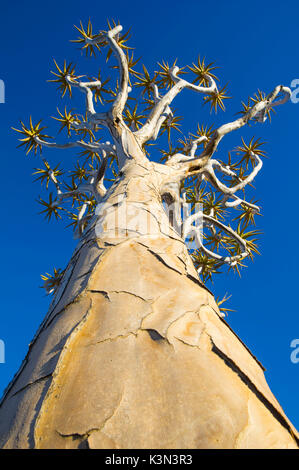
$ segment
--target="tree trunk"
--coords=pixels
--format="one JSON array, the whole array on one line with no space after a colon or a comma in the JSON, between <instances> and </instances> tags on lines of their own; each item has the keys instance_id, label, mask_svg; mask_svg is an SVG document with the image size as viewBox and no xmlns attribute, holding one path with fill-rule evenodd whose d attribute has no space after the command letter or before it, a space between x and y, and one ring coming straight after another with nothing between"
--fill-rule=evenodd
<instances>
[{"instance_id":1,"label":"tree trunk","mask_svg":"<svg viewBox=\"0 0 299 470\"><path fill-rule=\"evenodd\" d=\"M169 170L156 164L141 165L131 161L124 168L119 178L110 190L100 211L91 223L72 258L46 317L30 346L23 364L5 393L0 408L0 440L2 448L170 448L297 448L298 434L286 417L265 381L263 367L234 333L222 317L212 295L201 283L182 239L169 223L161 201L161 173ZM143 228L149 224L151 228L150 234ZM117 230L114 234L115 219Z\"/></svg>"}]
</instances>

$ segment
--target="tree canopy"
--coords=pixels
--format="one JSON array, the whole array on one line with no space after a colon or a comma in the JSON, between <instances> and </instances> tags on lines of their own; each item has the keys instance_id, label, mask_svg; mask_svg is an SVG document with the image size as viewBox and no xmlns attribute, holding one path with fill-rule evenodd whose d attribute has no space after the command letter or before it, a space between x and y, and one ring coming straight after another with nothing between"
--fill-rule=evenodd
<instances>
[{"instance_id":1,"label":"tree canopy","mask_svg":"<svg viewBox=\"0 0 299 470\"><path fill-rule=\"evenodd\" d=\"M226 85L220 85L216 73L218 67L200 54L190 66L178 67L177 60L169 64L165 59L158 62L153 72L149 72L141 60L134 57L134 51L130 44L130 31L123 32L122 27L113 20L108 22L106 30L95 32L90 19L86 25L75 26L78 37L72 40L87 57L100 57L104 66L93 75L77 69L74 63L58 64L55 60L50 82L57 86L57 91L66 102L63 106L57 107L57 114L51 118L58 124L58 139L65 135L62 143L54 141L46 127L31 117L16 130L20 135L20 144L28 154L40 155L42 161L34 170L35 181L39 181L47 195L39 197L40 213L48 220L62 220L73 229L76 237L82 236L94 213L96 207L118 176L124 162L119 152L117 122L121 123L124 129L134 135L146 158L164 164L182 174L180 178L180 201L189 205L191 209L182 234L189 245L189 250L199 274L204 282L212 281L214 276L225 269L232 270L239 274L245 260L252 259L258 252L257 240L260 233L256 226L256 216L261 215L260 208L253 194L252 182L261 169L265 155L264 142L254 136L246 141L241 135L241 142L217 160L214 156L223 137L229 133L247 125L262 123L271 119L274 107L287 101L291 94L289 88L278 85L269 95L259 90L241 103L239 115L235 120L216 128L204 122L194 123L194 127L184 136L182 130L183 119L172 106L175 97L186 88L202 95L201 102L211 113L224 112L226 102L229 98ZM72 149L72 166L68 169L66 158L63 164L51 164L45 153L45 148ZM42 275L47 293L54 293L63 275L64 270L54 268L54 273ZM86 107L78 109L73 106L79 103L75 94L81 91L86 95ZM202 218L202 229L199 234L194 224L198 217ZM107 76L112 68L114 77Z\"/></svg>"}]
</instances>

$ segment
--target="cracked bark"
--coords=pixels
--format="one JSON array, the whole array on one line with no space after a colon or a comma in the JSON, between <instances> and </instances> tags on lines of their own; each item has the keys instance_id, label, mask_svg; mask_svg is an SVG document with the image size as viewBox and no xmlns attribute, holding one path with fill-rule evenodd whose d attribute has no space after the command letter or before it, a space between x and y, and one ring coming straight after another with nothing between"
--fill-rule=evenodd
<instances>
[{"instance_id":1,"label":"cracked bark","mask_svg":"<svg viewBox=\"0 0 299 470\"><path fill-rule=\"evenodd\" d=\"M107 194L104 202L113 207L101 222L101 231L97 223L101 214L94 218L72 257L62 288L56 295L19 371L7 389L0 407L0 443L3 448L234 448L297 448L297 434L266 383L261 365L222 318L211 293L199 280L182 239L170 226L161 202L161 193L171 170L160 165L145 162L141 165L131 161L124 167L118 181ZM154 226L155 236L148 236L137 228L135 214L128 218L125 225L120 224L118 236L112 236L109 224L122 205L121 201L115 202L121 193L127 202L140 205L140 218L146 212Z\"/></svg>"}]
</instances>

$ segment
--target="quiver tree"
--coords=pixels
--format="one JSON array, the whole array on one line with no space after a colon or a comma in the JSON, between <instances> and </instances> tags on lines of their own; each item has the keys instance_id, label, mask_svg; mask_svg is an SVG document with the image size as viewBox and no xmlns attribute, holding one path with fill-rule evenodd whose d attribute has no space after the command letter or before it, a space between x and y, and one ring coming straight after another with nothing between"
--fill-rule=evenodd
<instances>
[{"instance_id":1,"label":"quiver tree","mask_svg":"<svg viewBox=\"0 0 299 470\"><path fill-rule=\"evenodd\" d=\"M244 192L261 169L264 153L261 142L253 138L236 148L237 161L229 153L227 162L214 157L219 145L226 135L251 123L264 123L276 106L286 103L291 94L289 88L279 85L269 95L259 92L245 104L238 118L215 129L199 124L195 133L179 140L175 148L170 142L173 130L178 130L180 118L174 115L173 100L186 88L203 96L204 104L210 104L211 110L224 109L225 87L218 88L213 65L201 60L184 70L163 62L152 76L143 65L143 73L134 70L136 63L121 26L114 23L106 30L93 35L90 20L86 29L79 27L80 38L76 40L90 56L107 51L107 61L114 55L117 59L118 76L116 84L110 88L108 80L77 75L74 66L66 63L61 67L55 62L54 81L63 96L81 92L85 97L86 106L82 116L66 109L55 118L67 134L67 142L55 143L43 127L30 119L28 127L21 122L21 144L29 152L40 153L44 167L36 168L35 176L51 190L48 200L39 199L45 218L69 218L79 242L67 267L43 276L45 289L54 296L49 311L30 345L29 350L18 372L6 390L0 406L0 427L1 445L5 448L238 448L297 448L297 433L267 386L261 365L229 327L205 283L222 267L239 271L245 258L252 258L257 251L254 218L260 211L255 201L248 201ZM52 165L43 157L47 148L79 150L79 159L65 180L65 172L57 165ZM163 150L160 162L150 158L149 146L163 134L168 135L169 149Z\"/></svg>"}]
</instances>

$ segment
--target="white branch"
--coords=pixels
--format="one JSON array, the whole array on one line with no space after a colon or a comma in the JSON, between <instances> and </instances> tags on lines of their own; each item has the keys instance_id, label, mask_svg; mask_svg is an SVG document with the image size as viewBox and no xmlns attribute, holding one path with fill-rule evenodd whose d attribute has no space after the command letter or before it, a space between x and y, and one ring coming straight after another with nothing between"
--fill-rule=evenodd
<instances>
[{"instance_id":1,"label":"white branch","mask_svg":"<svg viewBox=\"0 0 299 470\"><path fill-rule=\"evenodd\" d=\"M172 156L167 160L166 165L170 165L171 166L176 165L183 162L194 160L195 153L199 144L202 142L207 140L207 136L202 136L192 142L190 146L190 155L186 155L179 153L177 153Z\"/></svg>"},{"instance_id":2,"label":"white branch","mask_svg":"<svg viewBox=\"0 0 299 470\"><path fill-rule=\"evenodd\" d=\"M267 108L271 108L275 106L281 105L285 103L290 99L292 95L292 91L287 87L281 85L277 87L276 87L273 92L269 95L268 96L267 100L269 104ZM277 96L281 93L284 95L281 99L277 100L276 101Z\"/></svg>"},{"instance_id":3,"label":"white branch","mask_svg":"<svg viewBox=\"0 0 299 470\"><path fill-rule=\"evenodd\" d=\"M241 238L233 229L225 225L217 220L211 216L204 214L200 211L200 212L195 213L188 217L184 224L183 237L185 239L189 236L194 236L198 247L208 255L214 259L218 260L223 263L229 264L231 266L235 265L240 260L245 258L250 253L247 249L246 241ZM227 233L238 243L242 250L240 254L232 256L224 256L217 253L213 252L204 246L202 239L202 226L206 225L212 228L218 227L216 228ZM194 226L193 223L199 220L202 223L197 226Z\"/></svg>"},{"instance_id":4,"label":"white branch","mask_svg":"<svg viewBox=\"0 0 299 470\"><path fill-rule=\"evenodd\" d=\"M86 107L87 113L91 115L95 115L96 113L94 108L93 97L93 93L91 89L92 88L99 88L101 87L101 83L99 80L90 82L81 82L74 79L70 76L66 76L66 80L70 85L78 88L83 92L86 94ZM101 115L106 118L105 112Z\"/></svg>"},{"instance_id":5,"label":"white branch","mask_svg":"<svg viewBox=\"0 0 299 470\"><path fill-rule=\"evenodd\" d=\"M246 206L253 210L253 211L257 213L261 211L260 210L259 206L256 205L248 202L245 200L240 198L234 194L230 195L226 195L225 197L224 204L225 207L235 207L241 204ZM227 197L228 199L230 197L232 197L236 200L232 201L227 201Z\"/></svg>"},{"instance_id":6,"label":"white branch","mask_svg":"<svg viewBox=\"0 0 299 470\"><path fill-rule=\"evenodd\" d=\"M217 165L218 169L220 165L223 171L223 168L217 160L209 160L206 164L202 169L203 174L204 174L215 188L219 190L223 193L227 195L232 195L238 191L241 190L254 179L257 174L261 169L263 164L262 160L255 154L251 151L251 155L258 164L253 168L251 173L245 178L237 184L231 187L228 187L221 182L217 177L214 171L213 166Z\"/></svg>"},{"instance_id":7,"label":"white branch","mask_svg":"<svg viewBox=\"0 0 299 470\"><path fill-rule=\"evenodd\" d=\"M101 143L97 142L89 143L82 140L73 142L68 142L63 144L59 144L54 142L50 142L43 140L36 136L35 135L34 139L36 143L42 146L48 147L51 148L64 149L76 147L81 147L87 150L93 151L97 152L98 151L104 150L110 153L111 153L115 152L116 146L110 143L111 142Z\"/></svg>"},{"instance_id":8,"label":"white branch","mask_svg":"<svg viewBox=\"0 0 299 470\"><path fill-rule=\"evenodd\" d=\"M228 176L237 177L236 173L233 171L231 169L229 165L223 166L219 161L215 159L211 159L210 162L212 166L217 168L219 171Z\"/></svg>"},{"instance_id":9,"label":"white branch","mask_svg":"<svg viewBox=\"0 0 299 470\"><path fill-rule=\"evenodd\" d=\"M210 86L204 87L197 86L192 84L185 80L178 77L177 74L180 69L176 66L171 69L171 75L173 80L175 84L156 104L150 114L148 119L144 125L141 129L134 133L135 135L142 144L151 139L156 135L156 129L160 123L159 119L163 113L167 112L167 109L173 100L184 88L188 88L201 93L209 94L214 93L217 89L215 82L211 77L207 76L208 81L209 79Z\"/></svg>"},{"instance_id":10,"label":"white branch","mask_svg":"<svg viewBox=\"0 0 299 470\"><path fill-rule=\"evenodd\" d=\"M171 108L167 105L164 111L159 118L153 135L151 139L156 140L157 138L162 125L168 117L173 115ZM153 96L155 104L157 104L160 100L161 99L159 93L158 88L156 84L152 84L153 92Z\"/></svg>"},{"instance_id":11,"label":"white branch","mask_svg":"<svg viewBox=\"0 0 299 470\"><path fill-rule=\"evenodd\" d=\"M119 68L120 80L119 78L120 85L118 93L116 99L112 105L111 112L113 119L117 117L121 117L124 108L128 97L129 87L129 75L127 59L122 49L118 44L114 37L123 29L120 25L107 32L107 39L112 49L118 60Z\"/></svg>"},{"instance_id":12,"label":"white branch","mask_svg":"<svg viewBox=\"0 0 299 470\"><path fill-rule=\"evenodd\" d=\"M108 160L106 152L103 149L102 154L103 158L102 163L98 170L95 178L93 184L98 197L96 197L98 201L104 197L106 193L106 189L104 185L104 179L105 173L107 166Z\"/></svg>"},{"instance_id":13,"label":"white branch","mask_svg":"<svg viewBox=\"0 0 299 470\"><path fill-rule=\"evenodd\" d=\"M263 100L257 103L242 117L234 121L225 124L216 129L208 144L198 158L182 163L181 168L181 178L184 179L191 175L202 173L214 153L217 149L219 143L225 135L242 127L247 124L250 120L255 119L259 121L264 122L267 117L267 111L274 106L281 105L288 101L292 93L290 89L281 85L279 85ZM220 183L219 187L223 189L226 194L231 194L231 189L226 188L215 176L213 169L210 165L210 175L216 186ZM230 170L224 167L221 168L220 163L217 163L218 167L223 173L226 171L227 175ZM258 171L259 171L261 164L259 163L252 176L252 180ZM282 99L275 100L280 93L284 95ZM246 184L251 181L246 180Z\"/></svg>"},{"instance_id":14,"label":"white branch","mask_svg":"<svg viewBox=\"0 0 299 470\"><path fill-rule=\"evenodd\" d=\"M223 202L225 207L235 207L241 204L245 205L250 208L254 210L254 211L259 213L260 209L257 205L250 203L245 200L240 198L233 193L234 194L226 194L224 197ZM230 169L229 165L223 166L218 160L212 159L211 158L210 162L213 167L215 167L224 174L228 176L231 176L237 179L239 179L240 183L244 184L244 180L242 180L238 177L236 173ZM227 201L230 197L234 198L234 201ZM248 180L247 183L245 184L248 184Z\"/></svg>"},{"instance_id":15,"label":"white branch","mask_svg":"<svg viewBox=\"0 0 299 470\"><path fill-rule=\"evenodd\" d=\"M206 77L209 82L209 86L208 87L204 86L198 86L183 79L177 76L177 75L179 71L179 67L175 66L170 70L171 77L175 83L182 82L184 82L186 88L187 88L200 93L204 93L211 94L216 92L217 91L217 87L215 82L211 76L207 75Z\"/></svg>"},{"instance_id":16,"label":"white branch","mask_svg":"<svg viewBox=\"0 0 299 470\"><path fill-rule=\"evenodd\" d=\"M116 98L111 107L110 113L96 113L94 108L93 99L93 92L90 88L101 87L101 81L85 82L79 82L68 76L66 78L69 84L79 88L86 93L86 99L87 111L90 115L90 120L97 123L106 124L107 120L108 114L112 115L112 120L122 117L122 113L126 103L130 89L129 84L129 74L127 58L124 52L115 39L115 36L122 31L122 26L118 25L107 32L102 32L93 39L85 38L85 43L91 45L101 43L103 42L103 38L105 38L113 51L118 61L120 78L119 77L120 86Z\"/></svg>"},{"instance_id":17,"label":"white branch","mask_svg":"<svg viewBox=\"0 0 299 470\"><path fill-rule=\"evenodd\" d=\"M91 45L96 44L103 42L103 38L106 38L108 43L113 51L118 61L120 78L119 80L120 84L119 90L110 112L112 116L113 120L117 117L121 118L122 113L126 103L130 89L129 84L129 75L127 59L121 47L120 47L114 37L123 30L122 26L118 25L112 29L107 32L101 32L96 38L91 40L86 37L85 42Z\"/></svg>"},{"instance_id":18,"label":"white branch","mask_svg":"<svg viewBox=\"0 0 299 470\"><path fill-rule=\"evenodd\" d=\"M210 158L213 154L217 148L219 143L225 135L242 127L248 123L251 119L256 119L260 122L264 122L267 117L267 111L274 106L283 104L288 101L292 94L290 88L279 85L263 100L254 105L245 115L238 119L234 121L225 124L218 128L214 133L208 145L199 157L199 159L206 157ZM275 101L276 97L282 92L284 96L281 100Z\"/></svg>"}]
</instances>

